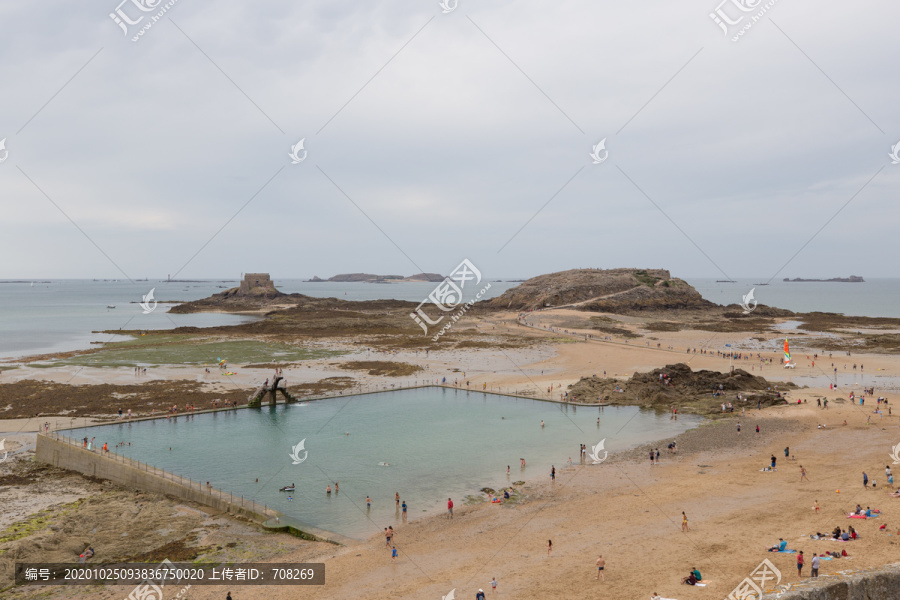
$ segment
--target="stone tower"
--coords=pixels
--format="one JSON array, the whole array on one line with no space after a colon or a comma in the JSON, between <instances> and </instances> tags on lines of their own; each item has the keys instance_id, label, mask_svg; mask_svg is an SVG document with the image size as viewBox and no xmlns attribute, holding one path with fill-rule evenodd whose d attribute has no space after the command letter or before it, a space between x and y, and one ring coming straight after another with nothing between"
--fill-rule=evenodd
<instances>
[{"instance_id":1,"label":"stone tower","mask_svg":"<svg viewBox=\"0 0 900 600\"><path fill-rule=\"evenodd\" d=\"M239 295L246 295L263 294L265 293L275 291L274 283L272 282L268 273L246 273L239 287Z\"/></svg>"}]
</instances>

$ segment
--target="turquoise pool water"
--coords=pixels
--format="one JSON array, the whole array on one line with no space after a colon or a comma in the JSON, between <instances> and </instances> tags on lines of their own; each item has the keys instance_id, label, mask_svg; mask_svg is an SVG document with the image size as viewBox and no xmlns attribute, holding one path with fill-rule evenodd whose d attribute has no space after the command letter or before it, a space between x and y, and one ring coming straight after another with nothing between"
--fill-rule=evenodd
<instances>
[{"instance_id":1,"label":"turquoise pool water","mask_svg":"<svg viewBox=\"0 0 900 600\"><path fill-rule=\"evenodd\" d=\"M698 424L700 419L685 415L675 422L665 413L631 407L575 407L533 400L434 387L315 401L304 405L285 405L100 426L67 432L72 438L95 437L98 448L107 441L111 450L175 473L272 507L304 523L352 537L365 538L401 518L394 505L395 491L409 504L409 519L444 511L448 496L461 506L465 496L488 486L496 489L518 479L549 478L551 463L562 468L570 456L577 463L579 443L592 447L605 437L605 449L612 452L676 435ZM304 449L296 454L304 461L295 465L290 452L304 439ZM278 488L296 482L292 501ZM326 496L326 486L337 480L341 492ZM118 442L131 442L132 446L113 448ZM366 495L372 498L371 510L366 511ZM518 459L526 458L527 467L521 470Z\"/></svg>"}]
</instances>

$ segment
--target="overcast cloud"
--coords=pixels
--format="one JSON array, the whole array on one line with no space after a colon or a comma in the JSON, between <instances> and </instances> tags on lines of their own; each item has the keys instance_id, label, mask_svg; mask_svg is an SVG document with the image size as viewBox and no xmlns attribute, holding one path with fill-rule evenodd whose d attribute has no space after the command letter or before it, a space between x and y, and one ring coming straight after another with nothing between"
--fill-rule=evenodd
<instances>
[{"instance_id":1,"label":"overcast cloud","mask_svg":"<svg viewBox=\"0 0 900 600\"><path fill-rule=\"evenodd\" d=\"M448 272L466 257L491 277L523 277L576 267L663 267L682 277L900 276L897 200L900 167L887 156L900 139L897 105L900 5L864 0L851 4L779 0L735 44L709 19L717 0L639 2L463 0L448 14L432 0L253 2L180 0L135 43L130 38L151 17L128 2L121 11L144 20L124 34L109 16L118 0L0 4L0 134L10 155L0 166L2 277L234 277L251 270L286 278L360 271L383 273ZM588 153L604 137L609 159L594 165ZM766 5L741 13L730 0L721 10L747 20ZM288 153L304 137L305 161L292 165Z\"/></svg>"}]
</instances>

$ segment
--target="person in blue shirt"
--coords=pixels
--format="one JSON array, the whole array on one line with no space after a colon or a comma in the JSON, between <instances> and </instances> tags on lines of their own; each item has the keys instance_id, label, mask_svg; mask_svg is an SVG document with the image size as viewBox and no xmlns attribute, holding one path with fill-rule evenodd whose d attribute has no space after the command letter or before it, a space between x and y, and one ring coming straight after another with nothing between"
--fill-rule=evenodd
<instances>
[{"instance_id":1,"label":"person in blue shirt","mask_svg":"<svg viewBox=\"0 0 900 600\"><path fill-rule=\"evenodd\" d=\"M768 549L769 552L781 552L785 550L786 548L787 543L781 538L779 538L779 544Z\"/></svg>"},{"instance_id":2,"label":"person in blue shirt","mask_svg":"<svg viewBox=\"0 0 900 600\"><path fill-rule=\"evenodd\" d=\"M476 600L485 600L485 595L483 590L479 589L476 595Z\"/></svg>"},{"instance_id":3,"label":"person in blue shirt","mask_svg":"<svg viewBox=\"0 0 900 600\"><path fill-rule=\"evenodd\" d=\"M692 571L692 575L693 573L697 580L697 581L701 581L702 580L701 573L694 567Z\"/></svg>"}]
</instances>

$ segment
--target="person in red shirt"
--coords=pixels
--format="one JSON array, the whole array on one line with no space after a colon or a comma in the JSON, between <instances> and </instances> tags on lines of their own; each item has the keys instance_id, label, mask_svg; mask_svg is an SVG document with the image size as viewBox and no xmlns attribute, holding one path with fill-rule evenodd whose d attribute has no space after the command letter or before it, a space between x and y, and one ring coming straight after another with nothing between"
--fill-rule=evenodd
<instances>
[{"instance_id":1,"label":"person in red shirt","mask_svg":"<svg viewBox=\"0 0 900 600\"><path fill-rule=\"evenodd\" d=\"M453 504L452 499L448 498L447 509L448 507L448 516L451 520L453 517Z\"/></svg>"},{"instance_id":2,"label":"person in red shirt","mask_svg":"<svg viewBox=\"0 0 900 600\"><path fill-rule=\"evenodd\" d=\"M798 577L802 577L802 569L804 565L804 559L803 552L802 550L798 552L797 561Z\"/></svg>"}]
</instances>

